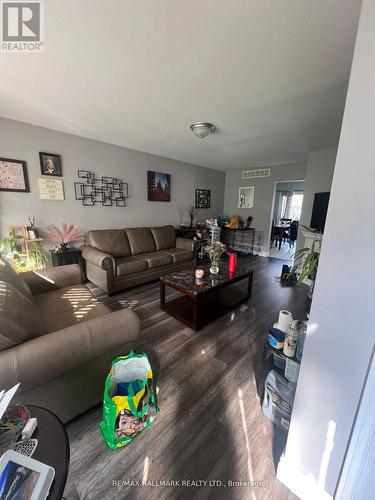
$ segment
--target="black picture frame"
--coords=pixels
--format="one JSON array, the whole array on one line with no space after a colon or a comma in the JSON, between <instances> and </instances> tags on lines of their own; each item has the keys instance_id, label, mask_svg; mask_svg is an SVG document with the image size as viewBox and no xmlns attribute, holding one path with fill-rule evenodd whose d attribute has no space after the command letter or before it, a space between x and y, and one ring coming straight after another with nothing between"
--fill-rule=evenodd
<instances>
[{"instance_id":1,"label":"black picture frame","mask_svg":"<svg viewBox=\"0 0 375 500\"><path fill-rule=\"evenodd\" d=\"M198 209L206 209L211 208L211 190L203 189L196 189L195 192L195 208Z\"/></svg>"},{"instance_id":2,"label":"black picture frame","mask_svg":"<svg viewBox=\"0 0 375 500\"><path fill-rule=\"evenodd\" d=\"M40 164L41 175L50 176L62 177L61 155L55 154L53 153L39 152L39 156Z\"/></svg>"},{"instance_id":3,"label":"black picture frame","mask_svg":"<svg viewBox=\"0 0 375 500\"><path fill-rule=\"evenodd\" d=\"M30 192L27 170L26 161L6 158L0 158L0 191L15 192ZM23 187L12 187L12 182L11 178L12 176L11 167L18 171L19 175L21 172L23 179ZM13 168L12 166L7 164L13 164ZM15 175L15 172L12 174ZM18 184L14 184L15 186Z\"/></svg>"},{"instance_id":4,"label":"black picture frame","mask_svg":"<svg viewBox=\"0 0 375 500\"><path fill-rule=\"evenodd\" d=\"M147 171L147 197L148 201L165 202L171 202L171 175L166 173L159 172L153 171Z\"/></svg>"}]
</instances>

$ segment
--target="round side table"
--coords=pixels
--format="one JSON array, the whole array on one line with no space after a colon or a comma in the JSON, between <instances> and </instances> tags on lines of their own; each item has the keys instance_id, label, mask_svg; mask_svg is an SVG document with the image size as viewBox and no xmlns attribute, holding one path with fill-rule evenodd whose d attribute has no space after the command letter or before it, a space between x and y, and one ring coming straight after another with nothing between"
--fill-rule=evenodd
<instances>
[{"instance_id":1,"label":"round side table","mask_svg":"<svg viewBox=\"0 0 375 500\"><path fill-rule=\"evenodd\" d=\"M59 500L62 498L68 474L70 457L70 450L68 437L64 426L60 419L53 413L47 409L31 405L26 405L30 412L31 416L37 418L38 425L32 437L38 439L38 445L32 457L33 458L54 468L55 474L47 500Z\"/></svg>"}]
</instances>

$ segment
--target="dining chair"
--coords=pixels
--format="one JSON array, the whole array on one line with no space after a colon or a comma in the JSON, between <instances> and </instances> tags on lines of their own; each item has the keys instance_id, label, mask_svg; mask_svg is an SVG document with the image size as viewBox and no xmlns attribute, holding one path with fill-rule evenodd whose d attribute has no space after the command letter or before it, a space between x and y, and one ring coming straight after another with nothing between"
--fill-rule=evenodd
<instances>
[{"instance_id":1,"label":"dining chair","mask_svg":"<svg viewBox=\"0 0 375 500\"><path fill-rule=\"evenodd\" d=\"M289 244L289 248L294 247L295 243L297 239L298 232L299 226L299 222L295 220L291 222L289 230L289 237L288 242Z\"/></svg>"}]
</instances>

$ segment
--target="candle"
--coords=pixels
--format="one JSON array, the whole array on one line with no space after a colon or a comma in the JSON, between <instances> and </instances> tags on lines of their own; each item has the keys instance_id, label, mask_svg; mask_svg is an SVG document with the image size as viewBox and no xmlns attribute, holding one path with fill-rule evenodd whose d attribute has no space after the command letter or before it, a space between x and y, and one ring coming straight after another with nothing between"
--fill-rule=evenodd
<instances>
[{"instance_id":1,"label":"candle","mask_svg":"<svg viewBox=\"0 0 375 500\"><path fill-rule=\"evenodd\" d=\"M237 257L235 253L230 253L229 256L229 262L228 269L229 273L234 273L236 269L236 265Z\"/></svg>"},{"instance_id":2,"label":"candle","mask_svg":"<svg viewBox=\"0 0 375 500\"><path fill-rule=\"evenodd\" d=\"M195 272L195 277L198 279L202 279L204 275L204 270L202 269L196 269Z\"/></svg>"}]
</instances>

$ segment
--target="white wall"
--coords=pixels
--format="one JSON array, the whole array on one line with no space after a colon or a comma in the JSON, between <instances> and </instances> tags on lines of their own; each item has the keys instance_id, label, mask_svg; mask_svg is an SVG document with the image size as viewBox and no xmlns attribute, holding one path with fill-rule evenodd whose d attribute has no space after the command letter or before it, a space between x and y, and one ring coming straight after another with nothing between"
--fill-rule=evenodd
<instances>
[{"instance_id":1,"label":"white wall","mask_svg":"<svg viewBox=\"0 0 375 500\"><path fill-rule=\"evenodd\" d=\"M338 481L374 343L375 289L375 268L374 263L375 233L374 229L375 198L373 192L375 177L374 146L375 114L375 0L364 0L356 45L331 193L331 197L311 313L311 326L307 338L284 460L280 465L279 477L302 498L321 498L333 495Z\"/></svg>"},{"instance_id":2,"label":"white wall","mask_svg":"<svg viewBox=\"0 0 375 500\"><path fill-rule=\"evenodd\" d=\"M226 175L225 191L224 212L228 215L238 214L245 219L249 216L253 216L252 226L257 230L264 232L263 252L268 253L269 249L269 242L271 218L273 211L273 201L276 182L305 180L306 164L294 164L271 167L271 177L255 179L242 179L242 171L251 169L236 169L228 171ZM254 186L254 207L251 209L238 209L238 198L239 188L244 186Z\"/></svg>"},{"instance_id":3,"label":"white wall","mask_svg":"<svg viewBox=\"0 0 375 500\"><path fill-rule=\"evenodd\" d=\"M300 224L306 226L310 226L314 197L315 193L331 191L331 187L335 164L337 149L328 149L310 152L307 160L304 196ZM297 247L302 247L304 243L304 239L302 233L303 229L301 226L298 236L297 243Z\"/></svg>"},{"instance_id":4,"label":"white wall","mask_svg":"<svg viewBox=\"0 0 375 500\"><path fill-rule=\"evenodd\" d=\"M211 189L211 209L202 209L198 211L198 219L203 220L210 216L216 216L223 211L223 205L225 176L224 172L192 165L124 148L10 120L0 118L0 157L22 160L26 160L31 193L14 193L0 192L0 233L6 233L9 225L26 225L28 215L36 215L38 227L45 227L49 224L65 222L77 224L81 229L127 227L169 224L180 224L181 220L179 208L194 204L195 188ZM99 176L113 176L126 180L129 184L130 196L127 207L83 207L80 201L75 200L73 182L78 180L77 169L90 170ZM57 153L62 155L63 180L65 193L65 201L50 201L40 200L37 180L40 176L39 151ZM146 183L146 170L155 170L171 174L171 202L147 202Z\"/></svg>"}]
</instances>

